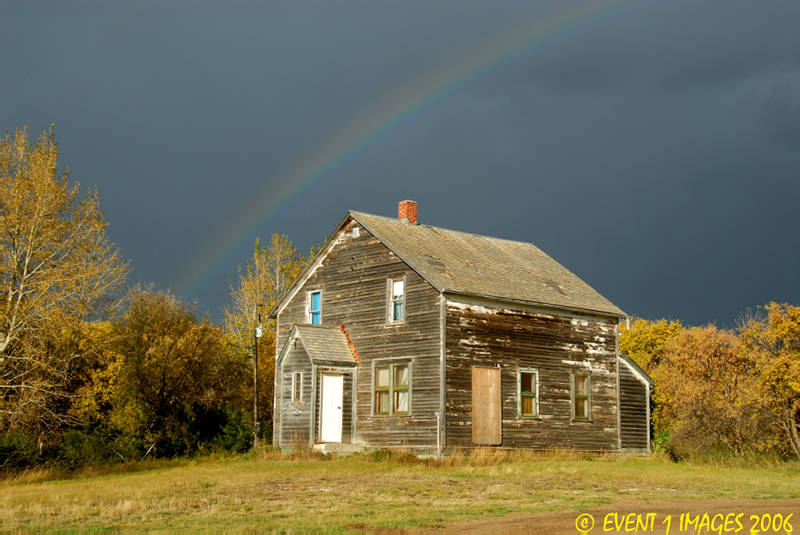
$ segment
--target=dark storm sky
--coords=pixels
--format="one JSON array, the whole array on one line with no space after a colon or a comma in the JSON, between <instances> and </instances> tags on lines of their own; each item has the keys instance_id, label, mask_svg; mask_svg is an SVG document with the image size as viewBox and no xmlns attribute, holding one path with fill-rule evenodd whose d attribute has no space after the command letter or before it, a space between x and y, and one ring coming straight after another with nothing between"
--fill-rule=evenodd
<instances>
[{"instance_id":1,"label":"dark storm sky","mask_svg":"<svg viewBox=\"0 0 800 535\"><path fill-rule=\"evenodd\" d=\"M476 233L534 242L631 315L732 326L742 310L771 300L800 302L800 245L797 238L800 191L800 1L688 1L632 2L571 23L444 95L379 135L272 217L245 241L283 231L303 250L322 240L348 209L394 216L398 199L417 199L422 222ZM182 278L251 200L332 136L386 99L483 46L574 2L562 0L531 2L420 1L228 2L31 2L0 0L0 131L27 124L34 135L54 121L63 162L81 184L98 186L112 239L134 266L131 282L154 281L218 317L249 247L233 252L203 287L188 291Z\"/></svg>"}]
</instances>

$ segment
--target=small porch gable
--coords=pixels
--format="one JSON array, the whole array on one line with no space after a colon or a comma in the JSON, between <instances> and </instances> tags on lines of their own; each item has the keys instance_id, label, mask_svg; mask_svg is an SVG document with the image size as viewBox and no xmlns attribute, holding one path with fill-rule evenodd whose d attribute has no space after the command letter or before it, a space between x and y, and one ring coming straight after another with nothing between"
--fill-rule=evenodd
<instances>
[{"instance_id":1,"label":"small porch gable","mask_svg":"<svg viewBox=\"0 0 800 535\"><path fill-rule=\"evenodd\" d=\"M358 365L358 358L344 328L302 324L294 324L278 357L276 368L280 377L281 393L280 398L281 422L279 439L281 448L289 448L299 444L332 443L351 443L354 435L355 423L353 419L354 387L355 371Z\"/></svg>"}]
</instances>

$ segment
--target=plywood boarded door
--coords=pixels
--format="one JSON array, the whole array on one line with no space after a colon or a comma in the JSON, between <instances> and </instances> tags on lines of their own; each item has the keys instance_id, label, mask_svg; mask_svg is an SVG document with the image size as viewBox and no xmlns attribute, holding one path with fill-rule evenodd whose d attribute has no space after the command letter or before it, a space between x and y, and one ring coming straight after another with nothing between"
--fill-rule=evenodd
<instances>
[{"instance_id":1,"label":"plywood boarded door","mask_svg":"<svg viewBox=\"0 0 800 535\"><path fill-rule=\"evenodd\" d=\"M472 442L477 445L500 445L502 441L501 387L501 375L500 368L472 367Z\"/></svg>"}]
</instances>

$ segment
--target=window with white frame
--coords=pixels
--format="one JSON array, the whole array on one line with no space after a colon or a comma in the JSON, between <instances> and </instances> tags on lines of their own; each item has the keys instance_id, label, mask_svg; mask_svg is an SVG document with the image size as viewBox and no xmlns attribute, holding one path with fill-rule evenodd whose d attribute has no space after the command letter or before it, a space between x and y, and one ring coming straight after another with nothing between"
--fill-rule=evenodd
<instances>
[{"instance_id":1,"label":"window with white frame","mask_svg":"<svg viewBox=\"0 0 800 535\"><path fill-rule=\"evenodd\" d=\"M571 386L572 396L572 415L574 420L591 420L591 398L590 375L586 373L577 373L572 375Z\"/></svg>"},{"instance_id":2,"label":"window with white frame","mask_svg":"<svg viewBox=\"0 0 800 535\"><path fill-rule=\"evenodd\" d=\"M520 418L531 417L535 418L539 416L538 397L538 371L534 369L520 369L518 373L519 411Z\"/></svg>"},{"instance_id":3,"label":"window with white frame","mask_svg":"<svg viewBox=\"0 0 800 535\"><path fill-rule=\"evenodd\" d=\"M302 401L302 372L297 371L292 373L291 398L292 403L298 403Z\"/></svg>"},{"instance_id":4,"label":"window with white frame","mask_svg":"<svg viewBox=\"0 0 800 535\"><path fill-rule=\"evenodd\" d=\"M373 385L374 395L373 414L378 415L406 415L410 413L411 402L410 379L410 362L382 364L375 364Z\"/></svg>"},{"instance_id":5,"label":"window with white frame","mask_svg":"<svg viewBox=\"0 0 800 535\"><path fill-rule=\"evenodd\" d=\"M397 323L405 321L405 277L396 277L389 279L389 297L388 318L390 323Z\"/></svg>"},{"instance_id":6,"label":"window with white frame","mask_svg":"<svg viewBox=\"0 0 800 535\"><path fill-rule=\"evenodd\" d=\"M307 313L308 323L316 325L321 325L321 291L313 291L308 294L308 311Z\"/></svg>"}]
</instances>

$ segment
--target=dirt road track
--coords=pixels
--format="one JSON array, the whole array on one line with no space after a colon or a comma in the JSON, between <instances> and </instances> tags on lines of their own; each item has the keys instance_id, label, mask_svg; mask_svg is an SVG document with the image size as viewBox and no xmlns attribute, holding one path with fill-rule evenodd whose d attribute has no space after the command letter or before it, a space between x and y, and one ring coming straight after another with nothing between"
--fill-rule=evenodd
<instances>
[{"instance_id":1,"label":"dirt road track","mask_svg":"<svg viewBox=\"0 0 800 535\"><path fill-rule=\"evenodd\" d=\"M574 511L510 516L491 520L466 522L453 524L443 529L435 530L416 531L410 533L474 535L495 534L526 535L530 534L555 535L575 535L581 533L576 528L576 518L583 513L592 514L595 526L587 534L620 533L635 533L631 531L603 531L603 520L607 513L617 512L621 515L629 513L656 513L653 531L639 531L638 534L666 534L666 526L661 523L668 515L672 515L672 524L669 535L706 535L717 534L721 532L703 530L699 532L692 528L681 531L678 520L682 513L721 515L744 513L741 521L743 528L738 534L749 534L752 522L750 515L778 514L787 515L792 514L791 523L794 532L800 534L800 499L760 500L745 499L741 500L729 499L707 500L678 499L645 502L620 502L581 512ZM734 531L723 531L721 535L734 534ZM770 530L761 534L777 533ZM782 529L779 533L785 533Z\"/></svg>"}]
</instances>

